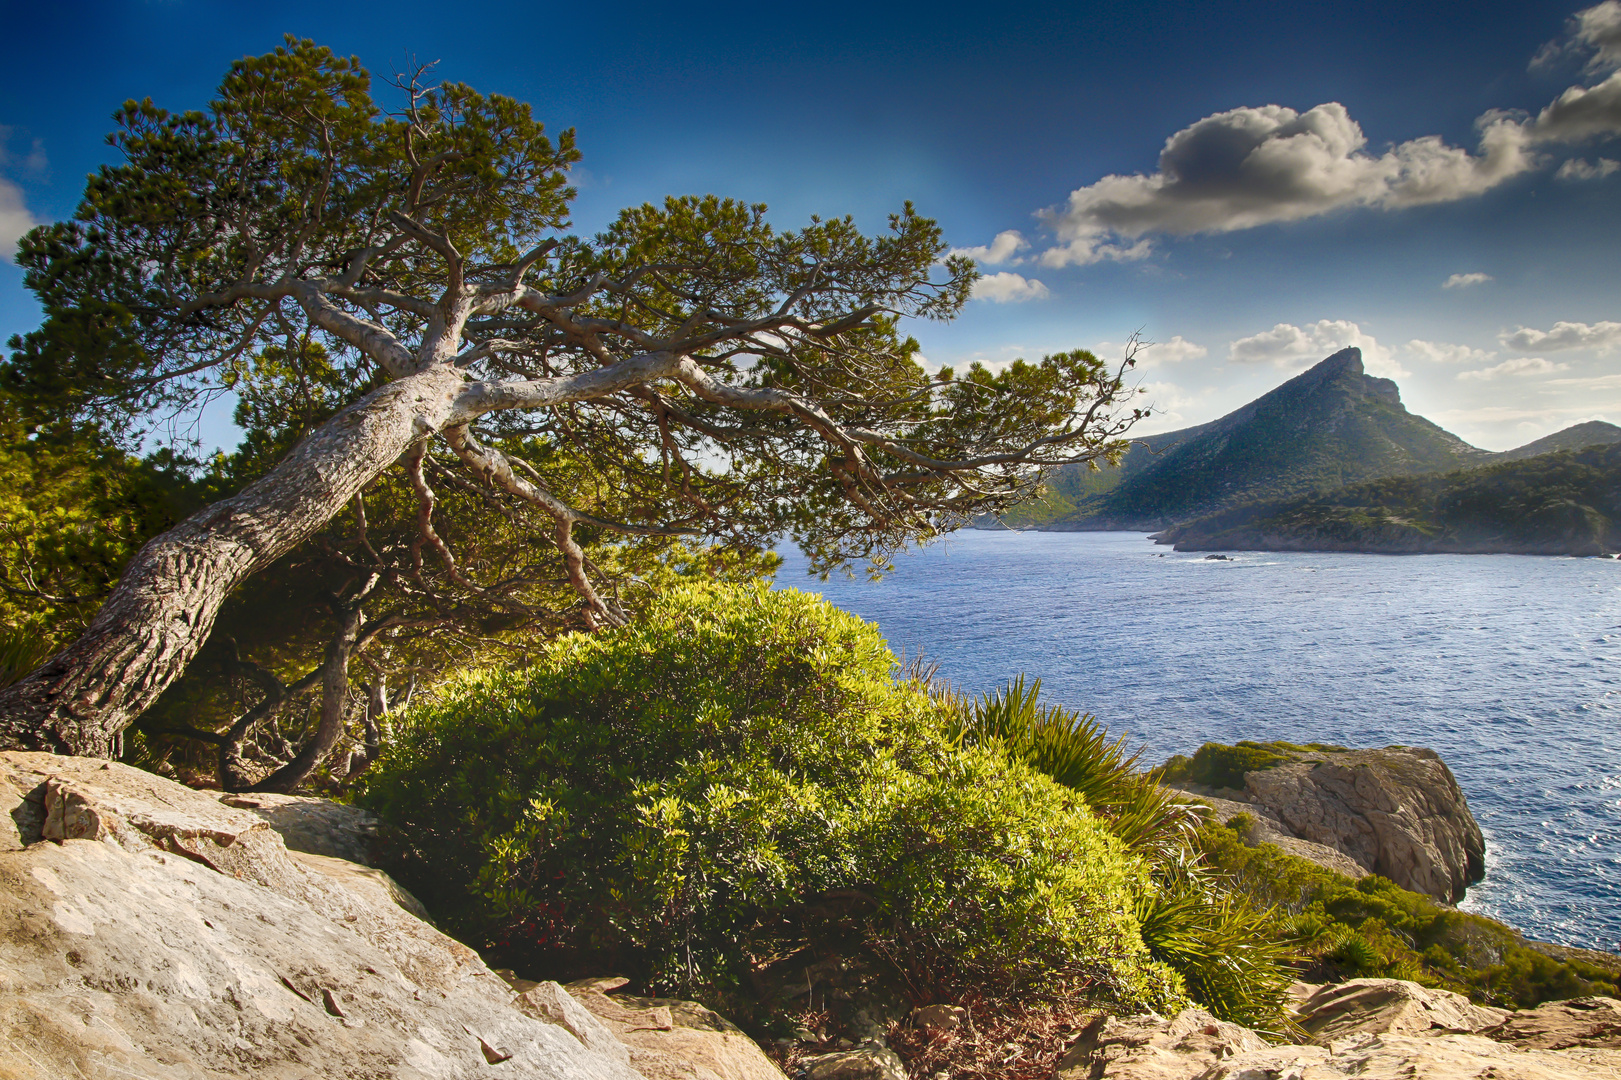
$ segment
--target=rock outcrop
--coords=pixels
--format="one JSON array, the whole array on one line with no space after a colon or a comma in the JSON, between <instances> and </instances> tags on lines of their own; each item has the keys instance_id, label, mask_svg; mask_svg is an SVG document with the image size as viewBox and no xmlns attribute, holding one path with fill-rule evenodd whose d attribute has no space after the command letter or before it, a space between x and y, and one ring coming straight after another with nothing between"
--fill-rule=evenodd
<instances>
[{"instance_id":1,"label":"rock outcrop","mask_svg":"<svg viewBox=\"0 0 1621 1080\"><path fill-rule=\"evenodd\" d=\"M476 954L411 913L421 907L383 872L327 854L291 851L271 823L277 820L306 847L357 854L370 827L363 815L327 804L255 796L249 808L116 763L32 753L0 754L0 974L0 1075L10 1080L305 1078L445 1080L488 1076L532 1080L781 1080L781 1073L735 1027L720 1034L727 1054L683 1057L674 1041L643 1071L635 1037L592 1009L634 1009L596 992L516 995ZM698 1005L659 1003L675 1034ZM694 1024L730 1028L703 1009Z\"/></svg>"},{"instance_id":2,"label":"rock outcrop","mask_svg":"<svg viewBox=\"0 0 1621 1080\"><path fill-rule=\"evenodd\" d=\"M1225 797L1261 808L1292 837L1339 851L1365 870L1388 878L1404 888L1453 904L1484 875L1484 838L1452 773L1432 750L1396 746L1383 749L1299 752L1294 759L1244 774L1244 789L1213 791L1187 786L1195 795Z\"/></svg>"},{"instance_id":3,"label":"rock outcrop","mask_svg":"<svg viewBox=\"0 0 1621 1080\"><path fill-rule=\"evenodd\" d=\"M1099 1017L1087 1026L1058 1066L1056 1080L1362 1080L1420 1077L1430 1080L1621 1080L1621 1049L1615 1048L1621 1004L1610 999L1579 999L1512 1014L1476 1007L1460 996L1395 980L1357 980L1343 985L1317 988L1300 1006L1299 1023L1313 1034L1312 1042L1272 1047L1251 1030L1216 1020L1202 1010L1188 1009L1171 1018L1148 1014L1130 1017Z\"/></svg>"},{"instance_id":4,"label":"rock outcrop","mask_svg":"<svg viewBox=\"0 0 1621 1080\"><path fill-rule=\"evenodd\" d=\"M780 1070L742 1031L715 1012L691 1001L608 994L628 982L623 977L577 981L566 986L568 993L629 1048L629 1063L647 1080L785 1080Z\"/></svg>"}]
</instances>

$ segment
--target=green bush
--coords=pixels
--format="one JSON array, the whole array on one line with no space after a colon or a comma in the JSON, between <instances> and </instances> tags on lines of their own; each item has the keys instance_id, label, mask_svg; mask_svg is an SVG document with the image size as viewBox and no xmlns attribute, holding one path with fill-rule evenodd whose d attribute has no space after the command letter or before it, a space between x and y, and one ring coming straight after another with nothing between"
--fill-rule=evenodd
<instances>
[{"instance_id":1,"label":"green bush","mask_svg":"<svg viewBox=\"0 0 1621 1080\"><path fill-rule=\"evenodd\" d=\"M1053 979L1088 979L1123 1000L1139 1004L1170 1003L1179 993L1175 976L1148 957L1132 911L1148 872L1092 814L1078 795L990 748L959 748L949 736L949 710L914 683L895 679L895 660L875 627L798 591L696 585L667 595L630 629L558 640L529 670L469 673L405 719L397 747L373 772L361 797L405 837L398 870L451 930L526 972L549 976L620 971L653 989L685 993L747 1011L747 987L763 967L820 941L838 940L890 960L923 999L969 986L995 993L1035 991Z\"/></svg>"},{"instance_id":2,"label":"green bush","mask_svg":"<svg viewBox=\"0 0 1621 1080\"><path fill-rule=\"evenodd\" d=\"M1319 963L1311 978L1389 977L1404 978L1469 994L1476 1001L1521 1009L1544 1001L1596 994L1615 996L1621 983L1614 972L1577 960L1558 960L1527 945L1514 930L1489 918L1463 912L1373 874L1356 881L1265 844L1250 849L1229 821L1228 826L1207 825L1198 833L1198 845L1209 864L1229 875L1236 888L1275 911L1269 934L1278 940L1294 939Z\"/></svg>"},{"instance_id":3,"label":"green bush","mask_svg":"<svg viewBox=\"0 0 1621 1080\"><path fill-rule=\"evenodd\" d=\"M1340 746L1320 743L1298 744L1283 742L1265 742L1241 741L1232 746L1206 742L1191 758L1176 754L1153 774L1158 778L1171 783L1186 781L1213 788L1243 789L1245 773L1267 769L1297 758L1300 754L1345 750Z\"/></svg>"}]
</instances>

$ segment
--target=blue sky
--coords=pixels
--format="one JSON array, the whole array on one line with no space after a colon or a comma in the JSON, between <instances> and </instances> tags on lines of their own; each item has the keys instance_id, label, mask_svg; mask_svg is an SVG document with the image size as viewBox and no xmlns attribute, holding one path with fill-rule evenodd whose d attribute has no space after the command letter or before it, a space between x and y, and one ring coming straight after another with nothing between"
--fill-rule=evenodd
<instances>
[{"instance_id":1,"label":"blue sky","mask_svg":"<svg viewBox=\"0 0 1621 1080\"><path fill-rule=\"evenodd\" d=\"M624 204L705 191L769 203L780 225L846 212L872 230L906 198L940 221L954 246L975 250L989 279L958 321L913 328L931 362L997 361L1078 346L1116 351L1134 330L1161 344L1144 354L1148 400L1164 411L1144 431L1202 422L1235 407L1345 344L1362 345L1371 370L1397 377L1409 406L1483 447L1503 449L1587 418L1621 419L1621 0L1600 3L886 4L771 5L234 3L157 1L5 5L0 96L0 241L27 224L71 214L85 174L105 159L109 113L129 96L177 109L202 106L232 58L273 48L287 31L356 55L381 75L415 57L439 60L437 75L527 99L551 127L575 126L584 152L574 226L593 232ZM27 330L38 317L14 266L0 263L0 334Z\"/></svg>"}]
</instances>

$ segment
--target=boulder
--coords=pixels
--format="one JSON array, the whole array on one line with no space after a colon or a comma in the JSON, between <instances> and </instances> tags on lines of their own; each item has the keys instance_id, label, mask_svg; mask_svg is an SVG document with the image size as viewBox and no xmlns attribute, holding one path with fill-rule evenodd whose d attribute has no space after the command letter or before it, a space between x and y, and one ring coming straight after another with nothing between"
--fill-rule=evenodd
<instances>
[{"instance_id":1,"label":"boulder","mask_svg":"<svg viewBox=\"0 0 1621 1080\"><path fill-rule=\"evenodd\" d=\"M1244 790L1231 793L1236 799L1268 810L1291 836L1340 851L1361 867L1394 881L1397 885L1452 904L1463 898L1467 887L1484 877L1484 838L1452 773L1432 750L1395 746L1382 749L1297 752L1292 760L1244 774Z\"/></svg>"},{"instance_id":2,"label":"boulder","mask_svg":"<svg viewBox=\"0 0 1621 1080\"><path fill-rule=\"evenodd\" d=\"M1501 1024L1509 1014L1506 1010L1477 1006L1461 994L1425 987L1411 981L1391 979L1355 979L1319 988L1296 1007L1298 1021L1314 1043L1325 1046L1349 1037L1378 1034L1422 1034L1428 1032L1477 1033Z\"/></svg>"},{"instance_id":3,"label":"boulder","mask_svg":"<svg viewBox=\"0 0 1621 1080\"><path fill-rule=\"evenodd\" d=\"M1537 1007L1508 1014L1501 1024L1485 1032L1493 1038L1522 1047L1541 1049L1564 1049L1577 1046L1621 1048L1621 1001L1607 997L1587 997L1543 1004Z\"/></svg>"},{"instance_id":4,"label":"boulder","mask_svg":"<svg viewBox=\"0 0 1621 1080\"><path fill-rule=\"evenodd\" d=\"M564 989L629 1047L630 1064L647 1080L785 1080L781 1071L741 1030L716 1013L697 1003L675 999L609 995L629 982L624 978L588 979L568 984Z\"/></svg>"},{"instance_id":5,"label":"boulder","mask_svg":"<svg viewBox=\"0 0 1621 1080\"><path fill-rule=\"evenodd\" d=\"M226 806L250 811L267 822L281 837L289 850L341 859L369 866L374 862L381 823L374 815L361 808L323 798L265 793L212 793Z\"/></svg>"},{"instance_id":6,"label":"boulder","mask_svg":"<svg viewBox=\"0 0 1621 1080\"><path fill-rule=\"evenodd\" d=\"M804 1061L806 1080L907 1080L907 1072L899 1056L886 1047L870 1046L812 1056Z\"/></svg>"},{"instance_id":7,"label":"boulder","mask_svg":"<svg viewBox=\"0 0 1621 1080\"><path fill-rule=\"evenodd\" d=\"M0 753L0 796L8 813L0 829L0 1076L37 1080L130 1077L203 1078L454 1078L495 1075L532 1080L640 1080L625 1062L587 1048L566 1029L513 1009L510 992L472 950L444 936L400 906L402 891L379 872L327 857L289 853L277 832L260 816L156 776L114 763L33 753Z\"/></svg>"},{"instance_id":8,"label":"boulder","mask_svg":"<svg viewBox=\"0 0 1621 1080\"><path fill-rule=\"evenodd\" d=\"M1126 1017L1101 1015L1088 1022L1057 1066L1055 1080L1189 1080L1235 1055L1266 1048L1267 1042L1248 1028L1221 1021L1202 1009L1188 1008L1169 1019L1152 1013Z\"/></svg>"}]
</instances>

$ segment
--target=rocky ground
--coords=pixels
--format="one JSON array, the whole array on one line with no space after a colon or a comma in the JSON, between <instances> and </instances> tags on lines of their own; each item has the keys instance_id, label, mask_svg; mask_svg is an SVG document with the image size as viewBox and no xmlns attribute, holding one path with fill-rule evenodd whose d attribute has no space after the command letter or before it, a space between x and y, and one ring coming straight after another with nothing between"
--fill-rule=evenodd
<instances>
[{"instance_id":1,"label":"rocky ground","mask_svg":"<svg viewBox=\"0 0 1621 1080\"><path fill-rule=\"evenodd\" d=\"M40 754L0 753L0 979L0 1077L33 1080L99 1078L418 1078L511 1077L529 1080L783 1080L783 1072L743 1032L700 1004L624 995L622 978L539 984L491 971L473 951L433 929L411 896L367 864L376 825L362 812L317 799L209 794L115 763ZM1326 987L1296 986L1300 1042L1281 1046L1192 1008L1174 1017L1094 1015L1079 1028L1054 1072L1057 1080L1334 1080L1341 1077L1524 1080L1621 1077L1621 1001L1593 997L1512 1013L1475 1006L1460 996L1392 980L1358 980ZM983 1042L997 1021L948 1003L897 1014L853 1008L838 1030L813 1031L787 1056L804 1080L902 1080L909 1072L896 1048L936 1061L954 1044ZM810 991L826 997L844 992L830 971Z\"/></svg>"}]
</instances>

